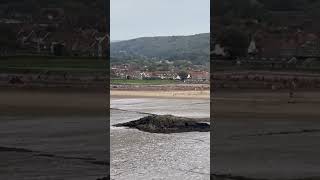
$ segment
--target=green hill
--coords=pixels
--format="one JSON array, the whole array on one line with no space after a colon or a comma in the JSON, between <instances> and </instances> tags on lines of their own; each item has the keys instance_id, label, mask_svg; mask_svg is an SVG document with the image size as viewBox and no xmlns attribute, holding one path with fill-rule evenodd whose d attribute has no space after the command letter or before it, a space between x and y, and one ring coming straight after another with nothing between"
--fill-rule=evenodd
<instances>
[{"instance_id":1,"label":"green hill","mask_svg":"<svg viewBox=\"0 0 320 180\"><path fill-rule=\"evenodd\" d=\"M105 22L106 10L106 1L102 0L9 0L0 0L0 12L1 18L12 19L22 21L28 23L43 23L52 22L56 23L63 24L73 27L92 27L97 28L101 23ZM44 12L47 8L48 10L54 13L60 13L58 19L54 19L49 21Z\"/></svg>"},{"instance_id":2,"label":"green hill","mask_svg":"<svg viewBox=\"0 0 320 180\"><path fill-rule=\"evenodd\" d=\"M125 41L115 42L111 43L111 57L118 59L149 59L156 59L154 60L164 59L173 61L178 60L188 60L195 64L206 64L209 60L209 56L210 48L209 44L210 40L210 33L202 33L204 34L199 34L187 36L170 36L148 37L144 37Z\"/></svg>"},{"instance_id":3,"label":"green hill","mask_svg":"<svg viewBox=\"0 0 320 180\"><path fill-rule=\"evenodd\" d=\"M30 15L36 15L40 12L41 8L61 8L65 10L66 14L71 15L80 15L80 14L88 16L95 15L104 15L105 13L105 3L107 3L103 0L0 0L0 9L3 15L12 15L15 13Z\"/></svg>"},{"instance_id":4,"label":"green hill","mask_svg":"<svg viewBox=\"0 0 320 180\"><path fill-rule=\"evenodd\" d=\"M242 1L234 0L215 0L213 3L213 16L220 16L231 19L234 18L256 18L262 20L268 17L270 11L294 12L302 12L315 18L320 15L319 9L320 5L320 0L240 0Z\"/></svg>"}]
</instances>

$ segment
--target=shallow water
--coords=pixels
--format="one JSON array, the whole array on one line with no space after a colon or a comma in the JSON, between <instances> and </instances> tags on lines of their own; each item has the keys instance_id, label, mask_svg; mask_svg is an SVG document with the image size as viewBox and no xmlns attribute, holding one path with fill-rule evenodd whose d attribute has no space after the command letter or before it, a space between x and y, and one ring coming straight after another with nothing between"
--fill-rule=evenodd
<instances>
[{"instance_id":1,"label":"shallow water","mask_svg":"<svg viewBox=\"0 0 320 180\"><path fill-rule=\"evenodd\" d=\"M111 178L119 180L124 179L198 179L209 179L210 167L210 132L195 132L168 134L156 134L144 132L134 129L111 127L110 135L111 137ZM131 121L147 115L142 113L164 114L171 114L177 116L207 118L210 116L209 109L209 100L160 99L152 98L134 98L129 99L111 99L111 125L117 123Z\"/></svg>"}]
</instances>

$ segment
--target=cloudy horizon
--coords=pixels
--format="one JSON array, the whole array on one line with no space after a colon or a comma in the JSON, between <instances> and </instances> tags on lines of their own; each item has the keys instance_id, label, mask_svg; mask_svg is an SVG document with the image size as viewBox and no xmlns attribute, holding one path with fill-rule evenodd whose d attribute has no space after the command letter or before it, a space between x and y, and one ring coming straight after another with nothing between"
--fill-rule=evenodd
<instances>
[{"instance_id":1,"label":"cloudy horizon","mask_svg":"<svg viewBox=\"0 0 320 180\"><path fill-rule=\"evenodd\" d=\"M141 37L166 36L172 36L191 35L210 32L210 0L177 0L173 1L167 0L111 0L110 5L111 5L110 30L111 41L115 41L133 39Z\"/></svg>"}]
</instances>

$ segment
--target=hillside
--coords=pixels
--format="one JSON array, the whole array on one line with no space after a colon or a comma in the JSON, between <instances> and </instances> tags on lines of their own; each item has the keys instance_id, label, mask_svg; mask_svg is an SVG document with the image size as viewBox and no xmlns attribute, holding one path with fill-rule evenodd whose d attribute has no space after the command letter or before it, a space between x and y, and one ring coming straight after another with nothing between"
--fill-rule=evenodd
<instances>
[{"instance_id":1,"label":"hillside","mask_svg":"<svg viewBox=\"0 0 320 180\"><path fill-rule=\"evenodd\" d=\"M253 54L260 57L269 58L281 57L289 58L294 56L314 57L319 55L310 52L318 52L317 46L306 46L305 44L312 39L308 37L313 36L312 42L317 44L319 40L320 24L316 23L320 16L320 0L244 0L240 1L236 0L215 0L213 6L213 17L211 17L214 29L213 33L214 41L212 38L213 43L223 46L226 53L229 58L242 57L249 55L248 50L251 40L254 40L256 50Z\"/></svg>"},{"instance_id":2,"label":"hillside","mask_svg":"<svg viewBox=\"0 0 320 180\"><path fill-rule=\"evenodd\" d=\"M33 18L37 18L37 17L43 8L58 8L63 9L66 15L70 17L83 16L89 17L96 16L96 17L100 16L105 15L105 1L103 0L48 0L42 1L44 0L33 0L29 1L23 0L0 0L0 12L3 17L16 17L27 18L33 16Z\"/></svg>"},{"instance_id":3,"label":"hillside","mask_svg":"<svg viewBox=\"0 0 320 180\"><path fill-rule=\"evenodd\" d=\"M105 8L105 0L78 0L80 1L72 0L48 0L44 1L40 0L25 1L19 0L0 0L0 22L6 19L11 21L15 21L18 23L10 23L13 24L20 24L17 22L23 22L33 24L42 24L50 22L55 23L64 24L64 27L73 27L92 28L99 29L103 32L105 27L100 25L106 21L105 18L106 13Z\"/></svg>"},{"instance_id":4,"label":"hillside","mask_svg":"<svg viewBox=\"0 0 320 180\"><path fill-rule=\"evenodd\" d=\"M255 18L261 20L266 20L272 11L293 12L300 12L313 17L314 18L319 17L320 13L319 14L320 0L244 0L240 1L236 0L215 0L213 5L214 9L213 10L213 16L219 16L223 17L227 19L238 18Z\"/></svg>"},{"instance_id":5,"label":"hillside","mask_svg":"<svg viewBox=\"0 0 320 180\"><path fill-rule=\"evenodd\" d=\"M209 60L209 56L210 48L209 44L210 40L210 33L204 33L202 34L193 35L187 36L169 36L149 37L145 37L124 41L111 43L111 57L113 58L130 60L131 59L137 59L141 58L146 59L164 59L173 61L176 60L188 60L195 64L206 64Z\"/></svg>"},{"instance_id":6,"label":"hillside","mask_svg":"<svg viewBox=\"0 0 320 180\"><path fill-rule=\"evenodd\" d=\"M44 0L32 0L28 1L24 0L0 0L0 33L5 36L0 37L0 56L10 56L26 54L40 55L87 56L106 56L106 51L100 50L107 48L108 44L107 25L107 13L105 7L107 1L101 0Z\"/></svg>"}]
</instances>

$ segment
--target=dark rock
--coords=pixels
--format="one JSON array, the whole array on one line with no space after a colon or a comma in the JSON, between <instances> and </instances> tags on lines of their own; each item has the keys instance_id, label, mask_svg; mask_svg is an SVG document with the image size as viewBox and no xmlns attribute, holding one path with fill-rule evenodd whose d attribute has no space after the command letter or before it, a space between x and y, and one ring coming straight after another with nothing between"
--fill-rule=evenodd
<instances>
[{"instance_id":1,"label":"dark rock","mask_svg":"<svg viewBox=\"0 0 320 180\"><path fill-rule=\"evenodd\" d=\"M34 151L22 148L18 148L4 147L0 147L0 152L32 152Z\"/></svg>"},{"instance_id":2,"label":"dark rock","mask_svg":"<svg viewBox=\"0 0 320 180\"><path fill-rule=\"evenodd\" d=\"M169 133L190 132L194 131L205 132L209 132L210 130L210 125L207 123L200 122L203 120L201 119L191 118L177 117L170 115L151 115L137 120L124 123L122 123L114 125L114 126L121 127L127 127L139 129L139 130L154 133Z\"/></svg>"},{"instance_id":3,"label":"dark rock","mask_svg":"<svg viewBox=\"0 0 320 180\"><path fill-rule=\"evenodd\" d=\"M98 180L110 180L110 176L106 177L96 179Z\"/></svg>"}]
</instances>

